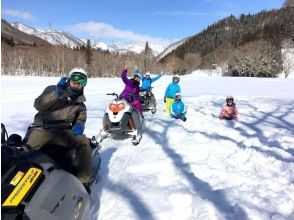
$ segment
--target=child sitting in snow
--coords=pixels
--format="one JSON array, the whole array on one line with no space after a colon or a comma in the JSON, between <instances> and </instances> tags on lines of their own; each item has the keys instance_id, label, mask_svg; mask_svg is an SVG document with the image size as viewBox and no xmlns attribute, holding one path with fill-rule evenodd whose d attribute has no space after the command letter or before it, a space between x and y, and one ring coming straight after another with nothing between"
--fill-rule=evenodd
<instances>
[{"instance_id":1,"label":"child sitting in snow","mask_svg":"<svg viewBox=\"0 0 294 220\"><path fill-rule=\"evenodd\" d=\"M187 108L185 104L181 101L181 95L180 93L176 93L175 96L174 101L171 106L170 109L170 116L173 118L180 119L184 121L188 120L186 118Z\"/></svg>"},{"instance_id":2,"label":"child sitting in snow","mask_svg":"<svg viewBox=\"0 0 294 220\"><path fill-rule=\"evenodd\" d=\"M234 98L231 96L227 96L226 101L226 103L221 110L219 118L222 120L222 119L229 120L233 120L238 121L238 111L234 102Z\"/></svg>"}]
</instances>

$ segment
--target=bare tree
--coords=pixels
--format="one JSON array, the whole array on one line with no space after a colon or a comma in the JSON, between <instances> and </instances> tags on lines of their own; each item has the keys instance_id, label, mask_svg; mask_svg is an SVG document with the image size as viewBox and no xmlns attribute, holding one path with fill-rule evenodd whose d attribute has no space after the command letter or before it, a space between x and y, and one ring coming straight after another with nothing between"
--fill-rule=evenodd
<instances>
[{"instance_id":1,"label":"bare tree","mask_svg":"<svg viewBox=\"0 0 294 220\"><path fill-rule=\"evenodd\" d=\"M184 68L184 64L183 60L178 57L177 56L173 54L174 55L169 56L166 61L165 63L166 67L165 65L165 70L168 70L166 71L170 73L183 74L185 71L186 70L182 68Z\"/></svg>"},{"instance_id":2,"label":"bare tree","mask_svg":"<svg viewBox=\"0 0 294 220\"><path fill-rule=\"evenodd\" d=\"M187 72L192 72L194 70L198 69L200 67L201 61L201 57L199 53L188 53L186 54L185 54L184 58L184 62L185 68Z\"/></svg>"},{"instance_id":3,"label":"bare tree","mask_svg":"<svg viewBox=\"0 0 294 220\"><path fill-rule=\"evenodd\" d=\"M294 0L287 0L283 3L283 7L294 7Z\"/></svg>"},{"instance_id":4,"label":"bare tree","mask_svg":"<svg viewBox=\"0 0 294 220\"><path fill-rule=\"evenodd\" d=\"M246 44L243 46L237 49L233 52L234 54L233 58L229 61L228 66L228 70L232 75L237 76L262 77L276 77L278 73L282 70L282 63L280 57L281 57L279 48L274 47L273 45L266 41L261 40L256 42Z\"/></svg>"}]
</instances>

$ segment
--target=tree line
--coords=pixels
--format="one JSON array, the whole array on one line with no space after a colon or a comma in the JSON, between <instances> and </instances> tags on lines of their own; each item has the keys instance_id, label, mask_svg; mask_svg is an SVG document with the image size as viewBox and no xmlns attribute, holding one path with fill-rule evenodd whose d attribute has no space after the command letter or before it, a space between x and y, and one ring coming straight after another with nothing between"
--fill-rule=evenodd
<instances>
[{"instance_id":1,"label":"tree line","mask_svg":"<svg viewBox=\"0 0 294 220\"><path fill-rule=\"evenodd\" d=\"M145 49L141 54L136 54L131 52L123 54L116 53L112 53L98 49L92 49L90 40L87 41L87 45L84 47L72 49L61 46L39 46L19 44L13 42L13 39L2 39L1 56L2 65L1 66L1 70L2 74L13 75L26 75L49 76L60 76L66 74L74 67L78 66L86 69L89 73L89 77L113 77L119 75L124 64L127 63L131 71L133 71L136 65L144 71L151 71L157 67L153 65L155 59L149 46L147 41Z\"/></svg>"}]
</instances>

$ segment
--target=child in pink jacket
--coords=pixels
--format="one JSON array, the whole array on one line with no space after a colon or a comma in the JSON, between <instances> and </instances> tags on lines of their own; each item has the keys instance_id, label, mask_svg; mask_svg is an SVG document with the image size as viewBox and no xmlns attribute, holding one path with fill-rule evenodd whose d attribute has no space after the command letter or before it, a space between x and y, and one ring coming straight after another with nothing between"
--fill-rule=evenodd
<instances>
[{"instance_id":1,"label":"child in pink jacket","mask_svg":"<svg viewBox=\"0 0 294 220\"><path fill-rule=\"evenodd\" d=\"M229 120L233 120L238 121L238 111L234 102L234 98L232 96L228 96L226 99L226 103L221 110L219 118L222 120L222 119Z\"/></svg>"}]
</instances>

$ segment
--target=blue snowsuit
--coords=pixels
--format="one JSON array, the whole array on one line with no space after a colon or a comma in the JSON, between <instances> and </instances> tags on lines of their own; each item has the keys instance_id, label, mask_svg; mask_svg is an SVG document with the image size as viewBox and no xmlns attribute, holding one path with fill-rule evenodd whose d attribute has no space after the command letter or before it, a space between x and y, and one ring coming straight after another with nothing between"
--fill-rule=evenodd
<instances>
[{"instance_id":1,"label":"blue snowsuit","mask_svg":"<svg viewBox=\"0 0 294 220\"><path fill-rule=\"evenodd\" d=\"M165 93L165 97L173 99L175 98L175 94L177 93L181 93L181 91L180 87L178 83L173 82L169 84L167 88Z\"/></svg>"},{"instance_id":2,"label":"blue snowsuit","mask_svg":"<svg viewBox=\"0 0 294 220\"><path fill-rule=\"evenodd\" d=\"M146 90L150 91L151 89L151 85L154 81L158 80L161 76L162 75L159 75L153 78L148 78L144 76L142 79L141 91L142 90Z\"/></svg>"},{"instance_id":3,"label":"blue snowsuit","mask_svg":"<svg viewBox=\"0 0 294 220\"><path fill-rule=\"evenodd\" d=\"M184 121L186 121L186 117L187 109L186 105L181 101L177 101L179 102L173 102L173 104L171 106L171 111L170 116L173 118L180 119Z\"/></svg>"}]
</instances>

